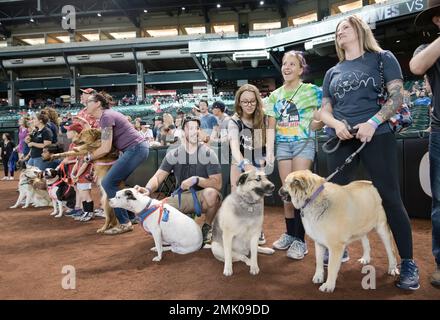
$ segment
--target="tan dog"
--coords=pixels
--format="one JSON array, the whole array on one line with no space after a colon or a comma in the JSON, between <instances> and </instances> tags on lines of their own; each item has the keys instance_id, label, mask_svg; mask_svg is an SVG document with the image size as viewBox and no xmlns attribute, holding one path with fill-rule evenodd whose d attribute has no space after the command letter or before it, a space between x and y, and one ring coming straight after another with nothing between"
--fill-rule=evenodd
<instances>
[{"instance_id":1,"label":"tan dog","mask_svg":"<svg viewBox=\"0 0 440 320\"><path fill-rule=\"evenodd\" d=\"M345 247L353 241L361 239L364 253L359 262L367 265L370 261L370 248L367 234L375 228L385 246L389 263L388 274L393 275L398 274L397 264L392 245L392 238L379 194L370 181L356 181L344 186L328 182L323 178L307 170L291 172L286 178L284 186L280 192L281 197L290 196L292 203L296 208L302 208L302 220L306 233L315 241L316 259L316 270L313 279L313 283L324 283L324 267L323 263L325 248L329 249L329 260L327 280L318 290L325 292L334 292L336 281ZM325 185L323 191L303 208L306 202L321 185Z\"/></svg>"},{"instance_id":2,"label":"tan dog","mask_svg":"<svg viewBox=\"0 0 440 320\"><path fill-rule=\"evenodd\" d=\"M258 247L258 239L262 230L264 215L264 197L271 195L275 187L267 178L264 174L254 170L242 173L239 178L236 191L227 196L223 202L214 220L213 225L212 243L211 248L213 255L219 260L224 262L224 268L223 275L230 276L233 274L232 263L236 261L241 261L250 267L250 272L253 276L259 273L259 269L257 259L257 253L273 254L274 250L270 248Z\"/></svg>"},{"instance_id":3,"label":"tan dog","mask_svg":"<svg viewBox=\"0 0 440 320\"><path fill-rule=\"evenodd\" d=\"M101 185L101 181L110 169L113 162L117 160L119 155L117 151L112 149L110 153L99 159L93 161L95 174L97 177L97 182L101 189L101 196L102 194L101 202L103 205L106 219L103 227L97 230L98 233L101 233L108 229L112 228L118 225L118 221L116 218L113 208L110 207L107 196ZM76 146L73 150L62 153L52 155L52 158L61 158L73 156L84 156L89 153L91 153L100 147L101 143L101 131L93 128L91 129L87 129L82 131L73 142Z\"/></svg>"}]
</instances>

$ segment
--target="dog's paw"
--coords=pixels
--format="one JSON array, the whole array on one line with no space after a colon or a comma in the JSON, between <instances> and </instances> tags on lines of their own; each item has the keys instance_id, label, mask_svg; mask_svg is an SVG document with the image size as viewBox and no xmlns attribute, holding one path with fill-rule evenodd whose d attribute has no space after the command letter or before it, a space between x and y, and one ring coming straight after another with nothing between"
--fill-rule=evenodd
<instances>
[{"instance_id":1,"label":"dog's paw","mask_svg":"<svg viewBox=\"0 0 440 320\"><path fill-rule=\"evenodd\" d=\"M13 209L14 209L18 207L19 206L13 205L15 206L11 206L8 208Z\"/></svg>"},{"instance_id":2,"label":"dog's paw","mask_svg":"<svg viewBox=\"0 0 440 320\"><path fill-rule=\"evenodd\" d=\"M389 267L388 272L389 275L395 276L400 274L400 273L399 269L395 266L391 267Z\"/></svg>"},{"instance_id":3,"label":"dog's paw","mask_svg":"<svg viewBox=\"0 0 440 320\"><path fill-rule=\"evenodd\" d=\"M28 206L30 205L26 205L21 207L24 209L30 207Z\"/></svg>"},{"instance_id":4,"label":"dog's paw","mask_svg":"<svg viewBox=\"0 0 440 320\"><path fill-rule=\"evenodd\" d=\"M157 252L157 248L156 247L152 247L150 250L150 251Z\"/></svg>"},{"instance_id":5,"label":"dog's paw","mask_svg":"<svg viewBox=\"0 0 440 320\"><path fill-rule=\"evenodd\" d=\"M157 256L153 258L152 261L158 262L161 261L162 257L161 256Z\"/></svg>"},{"instance_id":6,"label":"dog's paw","mask_svg":"<svg viewBox=\"0 0 440 320\"><path fill-rule=\"evenodd\" d=\"M257 275L259 272L259 268L256 264L255 266L250 266L250 274L255 275Z\"/></svg>"},{"instance_id":7,"label":"dog's paw","mask_svg":"<svg viewBox=\"0 0 440 320\"><path fill-rule=\"evenodd\" d=\"M53 216L57 215L57 211L54 211L50 213L50 216Z\"/></svg>"},{"instance_id":8,"label":"dog's paw","mask_svg":"<svg viewBox=\"0 0 440 320\"><path fill-rule=\"evenodd\" d=\"M369 264L371 260L370 257L360 257L362 258L358 259L358 262L362 264L363 265L367 265Z\"/></svg>"},{"instance_id":9,"label":"dog's paw","mask_svg":"<svg viewBox=\"0 0 440 320\"><path fill-rule=\"evenodd\" d=\"M97 233L105 233L103 232L107 229L104 227L100 228L97 230Z\"/></svg>"},{"instance_id":10,"label":"dog's paw","mask_svg":"<svg viewBox=\"0 0 440 320\"><path fill-rule=\"evenodd\" d=\"M61 213L54 216L56 218L60 218L64 215Z\"/></svg>"},{"instance_id":11,"label":"dog's paw","mask_svg":"<svg viewBox=\"0 0 440 320\"><path fill-rule=\"evenodd\" d=\"M230 267L225 266L224 269L223 273L225 277L226 276L231 276L233 273L232 266Z\"/></svg>"},{"instance_id":12,"label":"dog's paw","mask_svg":"<svg viewBox=\"0 0 440 320\"><path fill-rule=\"evenodd\" d=\"M319 284L324 282L324 274L323 272L321 273L315 273L315 275L313 277L312 282L315 284Z\"/></svg>"},{"instance_id":13,"label":"dog's paw","mask_svg":"<svg viewBox=\"0 0 440 320\"><path fill-rule=\"evenodd\" d=\"M334 291L335 287L334 285L331 285L326 282L327 283L322 284L319 288L320 291L323 292L328 292L330 293Z\"/></svg>"}]
</instances>

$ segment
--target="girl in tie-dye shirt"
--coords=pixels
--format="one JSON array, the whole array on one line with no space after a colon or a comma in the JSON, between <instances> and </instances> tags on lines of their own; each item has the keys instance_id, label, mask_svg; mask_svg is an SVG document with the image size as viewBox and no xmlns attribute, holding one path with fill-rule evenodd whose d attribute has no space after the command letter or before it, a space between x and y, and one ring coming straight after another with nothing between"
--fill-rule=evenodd
<instances>
[{"instance_id":1,"label":"girl in tie-dye shirt","mask_svg":"<svg viewBox=\"0 0 440 320\"><path fill-rule=\"evenodd\" d=\"M273 159L274 151L276 144L276 157L281 181L284 182L288 174L296 170L311 169L315 154L314 133L308 128L316 110L321 106L322 93L319 87L312 84L303 83L301 78L307 66L304 58L300 52L290 51L283 56L281 72L284 80L284 85L273 92L266 101L265 112L269 119L269 129L273 129L272 134L268 134L268 159ZM280 239L273 243L273 248L281 250L287 250L287 257L294 259L302 259L308 251L304 239L305 233L298 210L290 203L284 203L285 222L287 231L281 235Z\"/></svg>"}]
</instances>

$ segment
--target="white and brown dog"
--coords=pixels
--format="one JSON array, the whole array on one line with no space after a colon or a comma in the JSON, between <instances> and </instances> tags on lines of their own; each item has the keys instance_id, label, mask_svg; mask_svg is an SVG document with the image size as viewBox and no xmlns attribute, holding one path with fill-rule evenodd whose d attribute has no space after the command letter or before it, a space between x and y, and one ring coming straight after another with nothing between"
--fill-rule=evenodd
<instances>
[{"instance_id":1,"label":"white and brown dog","mask_svg":"<svg viewBox=\"0 0 440 320\"><path fill-rule=\"evenodd\" d=\"M44 178L46 181L48 192L52 200L53 211L50 215L56 218L62 217L63 213L63 209L66 205L67 208L74 209L76 200L76 193L74 187L65 182L62 178L62 171L50 168L46 168L44 172Z\"/></svg>"},{"instance_id":2,"label":"white and brown dog","mask_svg":"<svg viewBox=\"0 0 440 320\"><path fill-rule=\"evenodd\" d=\"M110 206L114 208L123 208L139 215L143 229L153 235L155 247L150 250L157 251L157 256L153 258L153 261L161 261L163 251L170 251L180 254L187 254L199 250L202 246L203 239L201 229L195 221L175 208L158 200L153 199L146 195L139 192L133 188L127 188L117 192L114 198L109 199ZM170 245L164 247L165 243Z\"/></svg>"},{"instance_id":3,"label":"white and brown dog","mask_svg":"<svg viewBox=\"0 0 440 320\"><path fill-rule=\"evenodd\" d=\"M31 204L35 207L43 207L50 206L51 200L47 191L45 188L43 189L36 186L41 183L42 171L36 167L28 166L29 167L21 171L18 188L19 194L18 198L15 204L9 208L13 209L16 208L24 201L26 201L22 208L28 208Z\"/></svg>"}]
</instances>

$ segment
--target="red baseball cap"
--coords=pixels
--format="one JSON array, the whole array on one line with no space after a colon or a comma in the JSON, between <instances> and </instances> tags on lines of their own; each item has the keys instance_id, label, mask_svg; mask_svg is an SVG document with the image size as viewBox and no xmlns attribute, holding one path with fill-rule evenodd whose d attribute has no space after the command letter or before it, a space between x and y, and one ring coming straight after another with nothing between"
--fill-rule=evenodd
<instances>
[{"instance_id":1,"label":"red baseball cap","mask_svg":"<svg viewBox=\"0 0 440 320\"><path fill-rule=\"evenodd\" d=\"M83 130L83 126L78 122L75 122L70 125L71 126L67 126L64 128L68 131L77 131L75 132L79 133Z\"/></svg>"},{"instance_id":2,"label":"red baseball cap","mask_svg":"<svg viewBox=\"0 0 440 320\"><path fill-rule=\"evenodd\" d=\"M96 92L96 90L92 88L89 88L85 89L81 89L79 90L87 94L91 94Z\"/></svg>"}]
</instances>

